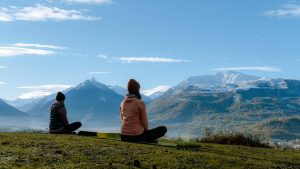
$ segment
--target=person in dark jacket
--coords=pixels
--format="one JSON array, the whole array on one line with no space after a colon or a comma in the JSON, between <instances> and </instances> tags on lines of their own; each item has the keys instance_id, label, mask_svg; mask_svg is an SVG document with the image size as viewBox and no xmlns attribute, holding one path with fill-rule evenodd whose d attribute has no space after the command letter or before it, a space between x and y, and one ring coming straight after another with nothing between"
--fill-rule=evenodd
<instances>
[{"instance_id":1,"label":"person in dark jacket","mask_svg":"<svg viewBox=\"0 0 300 169\"><path fill-rule=\"evenodd\" d=\"M50 117L49 132L51 134L70 134L82 126L81 122L75 122L70 124L68 121L66 108L64 104L65 99L65 95L61 92L58 92L56 97L56 101L51 107Z\"/></svg>"}]
</instances>

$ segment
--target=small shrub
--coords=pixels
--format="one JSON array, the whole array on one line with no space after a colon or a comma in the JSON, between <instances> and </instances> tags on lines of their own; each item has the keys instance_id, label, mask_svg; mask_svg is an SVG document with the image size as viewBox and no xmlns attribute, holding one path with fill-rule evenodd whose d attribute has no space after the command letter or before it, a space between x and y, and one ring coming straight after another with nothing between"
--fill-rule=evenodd
<instances>
[{"instance_id":1,"label":"small shrub","mask_svg":"<svg viewBox=\"0 0 300 169\"><path fill-rule=\"evenodd\" d=\"M207 137L208 137L212 135L213 135L213 129L208 127L207 126L204 130L206 138Z\"/></svg>"},{"instance_id":2,"label":"small shrub","mask_svg":"<svg viewBox=\"0 0 300 169\"><path fill-rule=\"evenodd\" d=\"M240 133L233 133L229 134L219 133L217 134L215 134L201 138L199 141L203 143L211 143L222 144L237 145L241 145L253 147L270 148L269 144L261 143L259 137L250 135L246 136L244 134Z\"/></svg>"}]
</instances>

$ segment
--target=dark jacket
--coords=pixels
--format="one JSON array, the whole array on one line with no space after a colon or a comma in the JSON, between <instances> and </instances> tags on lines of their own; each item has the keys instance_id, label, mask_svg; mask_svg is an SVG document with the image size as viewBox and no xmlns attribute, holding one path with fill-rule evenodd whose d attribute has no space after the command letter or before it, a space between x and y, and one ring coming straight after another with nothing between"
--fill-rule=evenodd
<instances>
[{"instance_id":1,"label":"dark jacket","mask_svg":"<svg viewBox=\"0 0 300 169\"><path fill-rule=\"evenodd\" d=\"M68 125L67 115L67 111L64 104L56 102L57 103L52 104L51 108L50 117L49 131L52 132L61 131L64 127L64 126Z\"/></svg>"}]
</instances>

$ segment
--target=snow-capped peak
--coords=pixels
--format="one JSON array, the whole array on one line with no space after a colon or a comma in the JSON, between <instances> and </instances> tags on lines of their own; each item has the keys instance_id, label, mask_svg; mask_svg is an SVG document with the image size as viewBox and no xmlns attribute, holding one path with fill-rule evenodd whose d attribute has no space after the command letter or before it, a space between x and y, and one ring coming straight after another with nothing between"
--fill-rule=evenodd
<instances>
[{"instance_id":1,"label":"snow-capped peak","mask_svg":"<svg viewBox=\"0 0 300 169\"><path fill-rule=\"evenodd\" d=\"M158 86L152 89L145 90L141 91L144 95L148 96L155 95L153 94L160 92L158 93L163 93L167 91L169 88L170 90L170 86L164 85L160 85L162 86Z\"/></svg>"},{"instance_id":2,"label":"snow-capped peak","mask_svg":"<svg viewBox=\"0 0 300 169\"><path fill-rule=\"evenodd\" d=\"M190 86L207 87L224 85L231 84L239 84L247 81L251 81L260 79L259 77L248 75L239 72L229 71L225 71L223 72L219 72L214 75L207 75L190 77L190 78L184 81L180 84L179 83L179 87L185 87L183 88Z\"/></svg>"},{"instance_id":3,"label":"snow-capped peak","mask_svg":"<svg viewBox=\"0 0 300 169\"><path fill-rule=\"evenodd\" d=\"M105 89L109 89L106 85L99 82L94 78L90 78L92 79L86 80L82 83L81 83L75 88L78 89L92 86L98 88Z\"/></svg>"}]
</instances>

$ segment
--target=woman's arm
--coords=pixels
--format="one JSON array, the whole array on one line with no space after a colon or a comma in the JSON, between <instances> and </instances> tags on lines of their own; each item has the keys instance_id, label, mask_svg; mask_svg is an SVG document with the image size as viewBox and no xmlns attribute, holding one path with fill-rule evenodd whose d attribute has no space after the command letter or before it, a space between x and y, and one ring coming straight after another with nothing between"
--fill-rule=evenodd
<instances>
[{"instance_id":1,"label":"woman's arm","mask_svg":"<svg viewBox=\"0 0 300 169\"><path fill-rule=\"evenodd\" d=\"M122 123L123 121L123 116L122 109L124 102L123 104L123 100L120 105L120 113Z\"/></svg>"},{"instance_id":2,"label":"woman's arm","mask_svg":"<svg viewBox=\"0 0 300 169\"><path fill-rule=\"evenodd\" d=\"M142 125L144 129L144 130L148 130L148 119L146 110L146 106L145 106L144 102L141 101L140 108L140 117Z\"/></svg>"},{"instance_id":3,"label":"woman's arm","mask_svg":"<svg viewBox=\"0 0 300 169\"><path fill-rule=\"evenodd\" d=\"M122 109L120 106L120 112L121 120L123 123L123 118Z\"/></svg>"}]
</instances>

